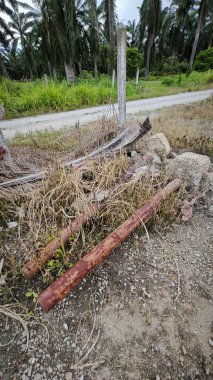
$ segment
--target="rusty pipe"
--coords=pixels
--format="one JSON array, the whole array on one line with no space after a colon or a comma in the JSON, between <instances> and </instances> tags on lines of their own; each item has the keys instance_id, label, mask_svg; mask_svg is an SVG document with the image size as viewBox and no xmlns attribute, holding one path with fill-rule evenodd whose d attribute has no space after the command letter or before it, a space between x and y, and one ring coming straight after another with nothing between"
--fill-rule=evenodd
<instances>
[{"instance_id":1,"label":"rusty pipe","mask_svg":"<svg viewBox=\"0 0 213 380\"><path fill-rule=\"evenodd\" d=\"M79 231L88 221L92 219L96 213L98 211L102 209L104 205L104 203L95 202L91 205L89 205L87 211L83 214L79 215L72 223L71 225L60 231L58 236L51 241L42 249L38 255L38 257L32 258L26 263L22 269L22 274L29 279L33 278L42 268L54 255L55 251L63 246L69 239L73 235ZM116 190L123 184L128 182L132 178L135 173L136 169L134 167L130 167L123 177L119 181L115 187L111 192L111 196L116 194Z\"/></svg>"},{"instance_id":2,"label":"rusty pipe","mask_svg":"<svg viewBox=\"0 0 213 380\"><path fill-rule=\"evenodd\" d=\"M130 217L123 223L112 233L108 236L95 247L62 276L55 281L46 289L41 293L38 300L42 308L45 312L49 311L71 292L91 271L105 259L108 257L112 250L116 248L139 226L141 222L145 223L157 212L159 208L173 192L181 186L183 180L176 178L165 187L157 192L157 193L153 198Z\"/></svg>"}]
</instances>

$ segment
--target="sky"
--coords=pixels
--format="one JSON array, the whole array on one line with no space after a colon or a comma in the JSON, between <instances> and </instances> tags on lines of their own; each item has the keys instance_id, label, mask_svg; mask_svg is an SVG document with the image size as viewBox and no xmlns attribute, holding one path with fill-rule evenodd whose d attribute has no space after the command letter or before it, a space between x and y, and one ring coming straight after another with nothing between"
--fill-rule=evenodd
<instances>
[{"instance_id":1,"label":"sky","mask_svg":"<svg viewBox=\"0 0 213 380\"><path fill-rule=\"evenodd\" d=\"M126 23L130 20L136 19L137 22L139 19L139 13L137 7L141 6L142 2L142 0L116 0L118 17L120 22L122 21L122 22ZM162 2L164 7L168 6L170 4L171 0L163 0ZM31 5L32 5L32 1L30 0L22 0ZM102 0L97 0L98 3L102 2L100 1Z\"/></svg>"},{"instance_id":2,"label":"sky","mask_svg":"<svg viewBox=\"0 0 213 380\"><path fill-rule=\"evenodd\" d=\"M119 21L123 21L125 23L129 21L130 20L136 19L137 22L139 19L139 13L137 7L141 6L142 2L142 0L118 0L116 1L117 5L117 11L119 19ZM170 4L170 0L163 0L162 2L164 7L168 6Z\"/></svg>"}]
</instances>

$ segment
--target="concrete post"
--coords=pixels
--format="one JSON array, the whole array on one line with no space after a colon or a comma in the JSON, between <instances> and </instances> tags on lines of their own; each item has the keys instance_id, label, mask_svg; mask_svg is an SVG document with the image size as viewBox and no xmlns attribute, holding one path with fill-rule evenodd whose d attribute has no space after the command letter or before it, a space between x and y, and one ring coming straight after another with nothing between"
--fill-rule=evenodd
<instances>
[{"instance_id":1,"label":"concrete post","mask_svg":"<svg viewBox=\"0 0 213 380\"><path fill-rule=\"evenodd\" d=\"M3 160L11 162L12 160L9 150L7 146L2 132L0 128L0 160L3 159Z\"/></svg>"},{"instance_id":2,"label":"concrete post","mask_svg":"<svg viewBox=\"0 0 213 380\"><path fill-rule=\"evenodd\" d=\"M126 120L126 28L124 24L123 23L119 23L117 27L117 78L118 106L118 119L119 127L122 128L125 126Z\"/></svg>"},{"instance_id":3,"label":"concrete post","mask_svg":"<svg viewBox=\"0 0 213 380\"><path fill-rule=\"evenodd\" d=\"M139 67L137 68L136 77L136 86L138 86L139 80Z\"/></svg>"},{"instance_id":4,"label":"concrete post","mask_svg":"<svg viewBox=\"0 0 213 380\"><path fill-rule=\"evenodd\" d=\"M112 90L114 88L115 80L115 71L113 68L112 77Z\"/></svg>"}]
</instances>

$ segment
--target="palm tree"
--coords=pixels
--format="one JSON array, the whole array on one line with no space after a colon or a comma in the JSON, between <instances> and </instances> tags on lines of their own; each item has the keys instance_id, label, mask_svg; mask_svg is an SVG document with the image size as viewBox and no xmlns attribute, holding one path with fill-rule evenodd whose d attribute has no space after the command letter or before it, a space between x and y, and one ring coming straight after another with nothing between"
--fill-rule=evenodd
<instances>
[{"instance_id":1,"label":"palm tree","mask_svg":"<svg viewBox=\"0 0 213 380\"><path fill-rule=\"evenodd\" d=\"M39 3L41 7L42 17L45 21L42 27L42 38L48 40L45 42L48 46L48 54L49 68L51 71L51 59L53 55L53 70L55 70L55 66L54 61L56 61L56 56L60 62L62 59L66 76L67 82L70 83L75 81L74 63L75 55L75 45L76 23L76 13L75 0L38 0L38 5ZM57 54L55 52L58 48Z\"/></svg>"},{"instance_id":2,"label":"palm tree","mask_svg":"<svg viewBox=\"0 0 213 380\"><path fill-rule=\"evenodd\" d=\"M127 40L128 46L133 47L137 47L139 38L138 33L138 25L137 25L135 20L131 21L129 20L127 24Z\"/></svg>"},{"instance_id":3,"label":"palm tree","mask_svg":"<svg viewBox=\"0 0 213 380\"><path fill-rule=\"evenodd\" d=\"M197 27L193 44L190 60L190 68L192 68L194 60L198 45L198 43L200 35L203 31L205 24L205 19L207 11L210 6L210 1L213 1L211 0L202 0L200 1L199 10L199 14Z\"/></svg>"},{"instance_id":4,"label":"palm tree","mask_svg":"<svg viewBox=\"0 0 213 380\"><path fill-rule=\"evenodd\" d=\"M5 1L6 0L1 0L0 5L0 70L4 76L8 76L8 74L5 63L5 50L8 46L9 42L8 37L12 37L12 33L6 22L4 18L5 13L7 16L11 14L12 10L11 10L10 6L15 7L17 3L16 4L16 0L8 0L8 6Z\"/></svg>"},{"instance_id":5,"label":"palm tree","mask_svg":"<svg viewBox=\"0 0 213 380\"><path fill-rule=\"evenodd\" d=\"M140 41L141 39L140 45L142 45L144 40L145 38L146 40L146 58L145 73L145 77L146 79L150 70L151 53L155 38L159 25L159 21L161 9L161 0L143 0L143 2L140 8L140 25L139 23Z\"/></svg>"},{"instance_id":6,"label":"palm tree","mask_svg":"<svg viewBox=\"0 0 213 380\"><path fill-rule=\"evenodd\" d=\"M109 74L113 74L112 73L115 68L115 57L116 37L116 20L117 18L116 13L116 9L115 0L102 0L101 6L102 10L102 14L104 21L104 32L105 40L110 43L109 44Z\"/></svg>"},{"instance_id":7,"label":"palm tree","mask_svg":"<svg viewBox=\"0 0 213 380\"><path fill-rule=\"evenodd\" d=\"M17 2L12 8L10 15L10 21L8 24L12 34L10 41L11 47L11 52L16 52L17 50L21 50L22 64L22 71L25 71L25 74L30 73L30 77L33 78L33 67L36 75L37 73L36 61L32 58L33 52L33 41L35 41L35 37L37 25L38 20L40 15L34 8L28 6L23 3ZM29 9L27 12L19 12L20 6Z\"/></svg>"},{"instance_id":8,"label":"palm tree","mask_svg":"<svg viewBox=\"0 0 213 380\"><path fill-rule=\"evenodd\" d=\"M88 0L88 17L89 35L89 39L91 55L94 65L94 71L96 79L98 75L98 70L97 63L100 50L100 32L99 27L98 16L97 1L95 0Z\"/></svg>"}]
</instances>

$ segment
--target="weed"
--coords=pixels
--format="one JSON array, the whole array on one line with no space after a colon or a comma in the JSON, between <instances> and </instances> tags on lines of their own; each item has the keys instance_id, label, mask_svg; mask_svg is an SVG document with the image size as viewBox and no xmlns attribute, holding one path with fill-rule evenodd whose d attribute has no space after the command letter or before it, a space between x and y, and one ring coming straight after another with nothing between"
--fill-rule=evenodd
<instances>
[{"instance_id":1,"label":"weed","mask_svg":"<svg viewBox=\"0 0 213 380\"><path fill-rule=\"evenodd\" d=\"M34 304L37 304L38 300L38 293L32 290L28 290L25 294L25 295L27 298L31 298Z\"/></svg>"}]
</instances>

